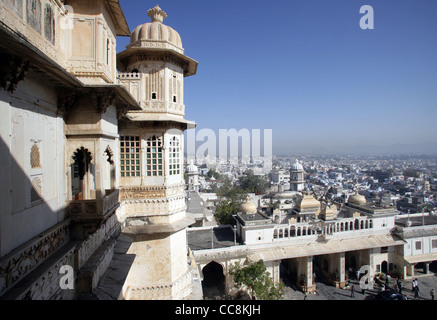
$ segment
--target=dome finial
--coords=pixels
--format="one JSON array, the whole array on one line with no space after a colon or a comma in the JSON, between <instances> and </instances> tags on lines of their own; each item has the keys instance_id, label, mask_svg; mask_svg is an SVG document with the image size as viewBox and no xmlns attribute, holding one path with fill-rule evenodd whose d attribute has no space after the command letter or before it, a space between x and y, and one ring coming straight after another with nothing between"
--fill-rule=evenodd
<instances>
[{"instance_id":1,"label":"dome finial","mask_svg":"<svg viewBox=\"0 0 437 320\"><path fill-rule=\"evenodd\" d=\"M167 16L167 14L163 11L161 9L157 4L153 9L149 9L147 12L148 16L151 17L153 23L154 22L158 22L162 23L163 21Z\"/></svg>"}]
</instances>

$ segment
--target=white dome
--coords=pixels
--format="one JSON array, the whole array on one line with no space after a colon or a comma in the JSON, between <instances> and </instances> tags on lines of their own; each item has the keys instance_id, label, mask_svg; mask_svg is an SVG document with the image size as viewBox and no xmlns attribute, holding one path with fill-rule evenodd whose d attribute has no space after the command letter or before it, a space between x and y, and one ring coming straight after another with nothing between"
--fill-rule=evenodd
<instances>
[{"instance_id":1,"label":"white dome","mask_svg":"<svg viewBox=\"0 0 437 320\"><path fill-rule=\"evenodd\" d=\"M163 24L163 20L167 17L167 14L157 5L152 9L148 10L147 14L151 17L152 21L151 23L147 23L137 26L132 32L130 38L130 43L133 44L138 41L165 41L169 42L178 47L182 49L182 42L179 33L172 28Z\"/></svg>"},{"instance_id":2,"label":"white dome","mask_svg":"<svg viewBox=\"0 0 437 320\"><path fill-rule=\"evenodd\" d=\"M295 163L291 165L290 170L295 171L303 171L303 166L299 163L297 159L296 159Z\"/></svg>"},{"instance_id":3,"label":"white dome","mask_svg":"<svg viewBox=\"0 0 437 320\"><path fill-rule=\"evenodd\" d=\"M193 162L192 159L190 163L187 167L188 172L198 172L198 169L196 165L195 166Z\"/></svg>"},{"instance_id":4,"label":"white dome","mask_svg":"<svg viewBox=\"0 0 437 320\"><path fill-rule=\"evenodd\" d=\"M240 211L243 213L255 213L257 212L257 208L256 205L251 202L249 197L247 197L246 200L246 202L242 203L240 207Z\"/></svg>"}]
</instances>

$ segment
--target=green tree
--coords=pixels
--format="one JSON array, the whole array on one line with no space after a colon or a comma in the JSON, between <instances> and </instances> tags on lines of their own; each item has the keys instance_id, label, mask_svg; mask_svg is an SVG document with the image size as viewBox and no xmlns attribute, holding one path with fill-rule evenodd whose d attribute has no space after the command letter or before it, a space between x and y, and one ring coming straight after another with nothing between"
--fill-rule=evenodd
<instances>
[{"instance_id":1,"label":"green tree","mask_svg":"<svg viewBox=\"0 0 437 320\"><path fill-rule=\"evenodd\" d=\"M235 264L231 265L229 273L233 278L236 288L247 288L250 296L262 300L278 300L283 298L284 294L284 284L281 282L275 285L271 277L264 264L263 260L261 260L254 262L248 259L247 264L241 265L240 262L236 262Z\"/></svg>"},{"instance_id":2,"label":"green tree","mask_svg":"<svg viewBox=\"0 0 437 320\"><path fill-rule=\"evenodd\" d=\"M232 216L238 212L241 205L246 198L247 194L244 190L237 186L233 186L231 180L227 177L223 177L219 187L218 187L216 192L219 199L219 203L216 209L215 216L216 220L221 224L235 224L234 218Z\"/></svg>"},{"instance_id":3,"label":"green tree","mask_svg":"<svg viewBox=\"0 0 437 320\"><path fill-rule=\"evenodd\" d=\"M243 176L239 178L239 183L242 188L246 191L248 192L252 192L258 194L262 194L266 192L269 187L269 182L259 176L254 174L252 170L247 170Z\"/></svg>"},{"instance_id":4,"label":"green tree","mask_svg":"<svg viewBox=\"0 0 437 320\"><path fill-rule=\"evenodd\" d=\"M214 177L216 180L220 180L221 178L221 174L214 170L215 169L210 169L207 173L207 177L212 178L210 177Z\"/></svg>"}]
</instances>

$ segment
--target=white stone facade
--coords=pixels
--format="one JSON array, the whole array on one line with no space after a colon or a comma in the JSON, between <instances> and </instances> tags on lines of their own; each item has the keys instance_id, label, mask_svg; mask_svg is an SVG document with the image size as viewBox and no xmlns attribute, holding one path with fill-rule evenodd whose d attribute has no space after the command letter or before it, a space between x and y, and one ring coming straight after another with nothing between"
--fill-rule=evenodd
<instances>
[{"instance_id":1,"label":"white stone facade","mask_svg":"<svg viewBox=\"0 0 437 320\"><path fill-rule=\"evenodd\" d=\"M0 46L1 66L0 113L0 159L2 163L0 174L0 296L9 299L71 299L82 293L91 293L106 270L114 254L114 240L126 226L128 234L137 236L129 252L135 251L138 259L133 262L132 270L141 269L141 281L135 284L137 289L165 287L165 293L157 295L147 290L139 296L129 291L121 292L120 298L132 297L173 299L186 297L192 290L192 276L187 263L186 228L192 221L185 215L186 210L183 174L183 132L192 122L184 119L183 77L196 73L197 62L183 55L183 48L169 46L162 49L175 49L176 56L163 60L156 57L144 64L144 56L133 55L135 62L128 67L136 70L117 74L116 36L130 36L130 31L118 1L7 0L0 3L0 32L3 40ZM73 266L72 289L60 289L61 265ZM152 136L161 138L160 165L149 163L158 158L149 158ZM127 142L133 143L132 156L127 167ZM189 59L189 71L181 67L181 59ZM128 275L126 287L132 286L128 280L139 276L134 272ZM138 45L147 49L151 47L140 41Z\"/></svg>"}]
</instances>

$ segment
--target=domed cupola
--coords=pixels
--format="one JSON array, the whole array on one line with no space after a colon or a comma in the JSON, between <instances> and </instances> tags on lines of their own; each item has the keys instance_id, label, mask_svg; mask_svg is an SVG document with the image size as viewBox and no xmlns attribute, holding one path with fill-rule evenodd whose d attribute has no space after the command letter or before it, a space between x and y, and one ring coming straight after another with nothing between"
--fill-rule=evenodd
<instances>
[{"instance_id":1,"label":"domed cupola","mask_svg":"<svg viewBox=\"0 0 437 320\"><path fill-rule=\"evenodd\" d=\"M358 188L355 192L355 194L348 198L348 203L354 204L357 205L365 205L367 202L365 196L358 194Z\"/></svg>"},{"instance_id":2,"label":"domed cupola","mask_svg":"<svg viewBox=\"0 0 437 320\"><path fill-rule=\"evenodd\" d=\"M176 46L173 49L181 53L184 51L182 46L182 42L179 33L172 28L162 23L167 16L167 15L157 4L153 9L149 9L147 13L152 20L152 22L145 23L136 27L131 34L130 39L130 43L127 47L146 47L151 45L151 43L161 42L162 44L166 44Z\"/></svg>"},{"instance_id":3,"label":"domed cupola","mask_svg":"<svg viewBox=\"0 0 437 320\"><path fill-rule=\"evenodd\" d=\"M117 54L117 66L120 72L129 72L137 67L132 67L139 61L162 60L177 64L182 67L184 77L196 74L197 70L198 62L185 55L181 37L178 32L171 27L164 24L163 21L167 18L167 14L157 5L146 12L152 21L137 26L130 35L130 41L125 50Z\"/></svg>"}]
</instances>

